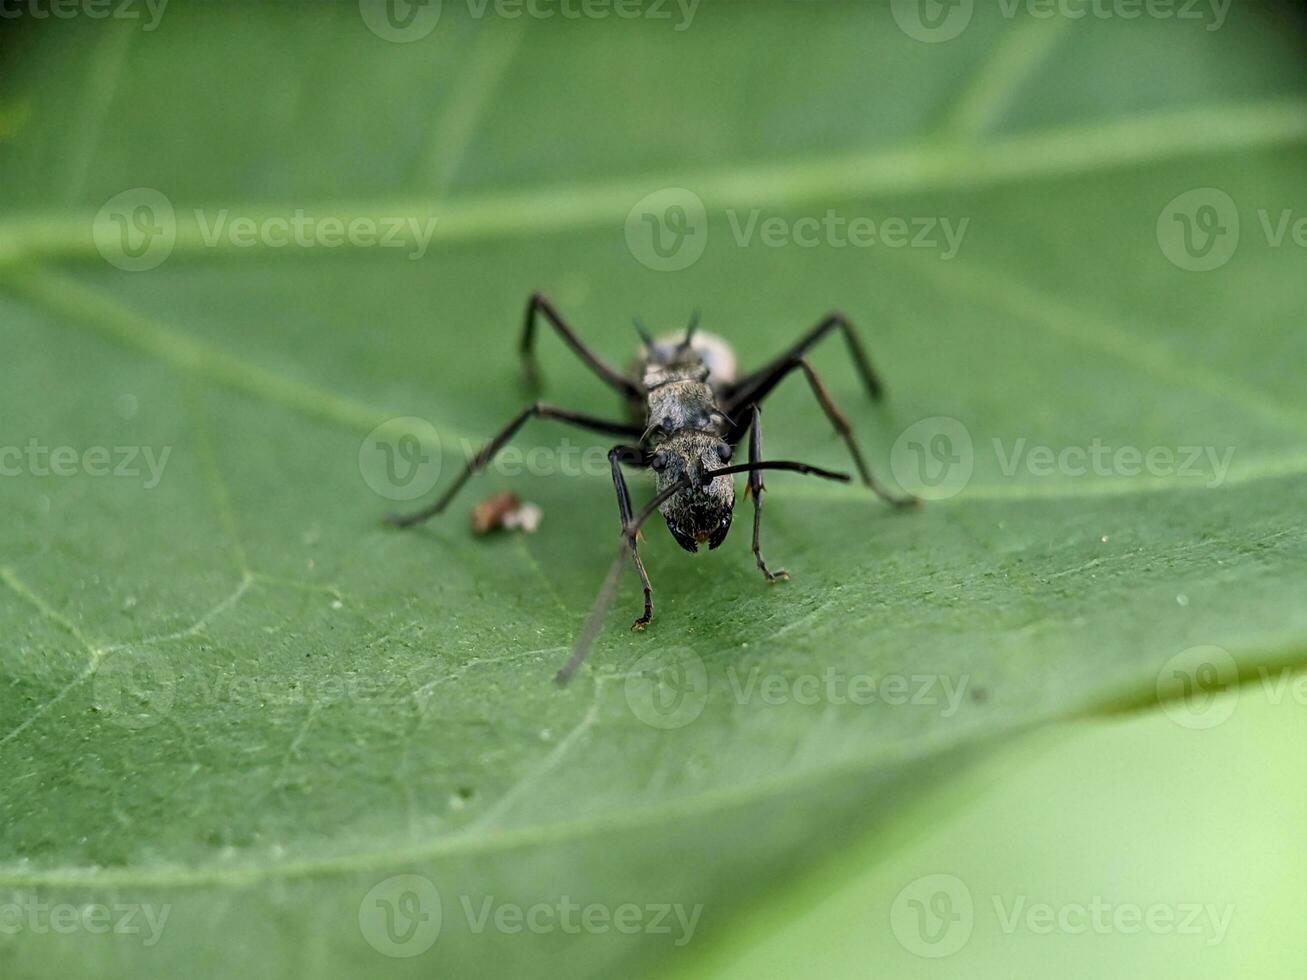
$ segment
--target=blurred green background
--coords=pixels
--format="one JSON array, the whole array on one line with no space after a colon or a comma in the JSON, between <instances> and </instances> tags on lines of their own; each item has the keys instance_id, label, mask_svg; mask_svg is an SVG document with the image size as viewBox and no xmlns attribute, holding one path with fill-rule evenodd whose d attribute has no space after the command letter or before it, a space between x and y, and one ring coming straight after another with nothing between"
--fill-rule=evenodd
<instances>
[{"instance_id":1,"label":"blurred green background","mask_svg":"<svg viewBox=\"0 0 1307 980\"><path fill-rule=\"evenodd\" d=\"M740 976L1300 976L1305 957L1294 838L1307 804L1292 764L1304 727L1307 411L1302 313L1307 295L1307 91L1301 11L1292 3L676 2L42 3L0 4L0 507L0 976ZM612 555L618 523L600 441L540 422L514 439L518 462L480 477L445 519L406 536L381 529L378 517L447 483L464 456L528 402L515 350L525 298L544 289L602 356L623 365L636 347L631 316L674 330L694 311L756 366L833 308L849 313L890 385L885 405L867 403L836 339L812 355L879 473L928 499L920 514L891 514L859 488L770 479L763 545L794 581L767 588L748 553L748 503L723 549L691 558L654 525L643 547L659 609L647 635L624 630L639 594L629 575L587 668L567 692L548 683L569 650ZM767 453L847 469L847 454L798 378L767 402ZM551 334L540 338L548 401L609 416L621 408ZM542 506L540 533L473 538L466 510L504 487ZM590 926L563 927L558 908L594 907ZM129 912L142 932L105 931Z\"/></svg>"}]
</instances>

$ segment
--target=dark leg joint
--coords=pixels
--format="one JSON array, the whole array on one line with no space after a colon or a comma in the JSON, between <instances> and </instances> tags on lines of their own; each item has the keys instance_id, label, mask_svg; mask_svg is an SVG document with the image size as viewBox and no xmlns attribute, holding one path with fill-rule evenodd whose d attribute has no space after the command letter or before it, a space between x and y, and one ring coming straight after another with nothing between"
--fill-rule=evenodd
<instances>
[{"instance_id":1,"label":"dark leg joint","mask_svg":"<svg viewBox=\"0 0 1307 980\"><path fill-rule=\"evenodd\" d=\"M519 349L528 383L534 387L540 384L540 373L534 351L535 328L538 315L542 314L564 342L595 374L616 391L629 398L639 398L641 391L638 385L608 364L585 344L544 294L536 291L529 298L524 317L522 336Z\"/></svg>"},{"instance_id":2,"label":"dark leg joint","mask_svg":"<svg viewBox=\"0 0 1307 980\"><path fill-rule=\"evenodd\" d=\"M633 528L633 517L628 489L622 470L622 464L648 466L648 453L640 447L618 445L608 453L618 503L623 535L631 554L632 561L640 577L644 599L643 614L632 623L632 630L643 631L651 621L653 612L651 583L638 550L638 531Z\"/></svg>"}]
</instances>

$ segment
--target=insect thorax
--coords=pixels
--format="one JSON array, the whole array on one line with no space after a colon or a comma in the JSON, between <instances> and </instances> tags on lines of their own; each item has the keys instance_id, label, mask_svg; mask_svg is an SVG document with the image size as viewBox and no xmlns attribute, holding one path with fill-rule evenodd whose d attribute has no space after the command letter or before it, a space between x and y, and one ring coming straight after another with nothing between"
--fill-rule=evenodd
<instances>
[{"instance_id":1,"label":"insect thorax","mask_svg":"<svg viewBox=\"0 0 1307 980\"><path fill-rule=\"evenodd\" d=\"M724 387L735 380L736 364L733 351L722 339L710 334L697 334L689 347L683 345L683 334L658 338L652 348L641 350L636 370L646 394L646 403L642 406L648 426L660 428L666 433L687 429L722 434L725 420L717 408L717 401Z\"/></svg>"},{"instance_id":2,"label":"insect thorax","mask_svg":"<svg viewBox=\"0 0 1307 980\"><path fill-rule=\"evenodd\" d=\"M661 431L664 436L686 430L698 431L720 436L724 434L725 418L718 409L716 398L712 389L705 381L686 379L665 380L648 390L646 408L648 426Z\"/></svg>"}]
</instances>

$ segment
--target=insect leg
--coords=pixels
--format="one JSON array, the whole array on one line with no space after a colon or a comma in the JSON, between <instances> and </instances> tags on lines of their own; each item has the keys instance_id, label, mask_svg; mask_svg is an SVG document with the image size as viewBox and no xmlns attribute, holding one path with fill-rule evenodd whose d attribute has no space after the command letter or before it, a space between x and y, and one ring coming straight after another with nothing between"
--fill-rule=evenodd
<instances>
[{"instance_id":1,"label":"insect leg","mask_svg":"<svg viewBox=\"0 0 1307 980\"><path fill-rule=\"evenodd\" d=\"M528 419L535 417L561 420L592 431L621 436L639 436L642 430L637 426L611 421L537 402L521 412L471 459L458 477L436 502L416 512L388 517L387 523L400 527L410 527L441 513L467 480L486 466Z\"/></svg>"},{"instance_id":2,"label":"insect leg","mask_svg":"<svg viewBox=\"0 0 1307 980\"><path fill-rule=\"evenodd\" d=\"M625 397L639 399L641 390L633 381L606 363L586 345L565 321L549 299L539 292L534 292L529 300L525 311L523 332L519 348L528 382L533 388L539 386L539 369L534 350L535 328L538 314L542 313L574 353L592 369L599 377Z\"/></svg>"},{"instance_id":3,"label":"insect leg","mask_svg":"<svg viewBox=\"0 0 1307 980\"><path fill-rule=\"evenodd\" d=\"M916 506L920 503L916 497L896 495L881 483L872 473L865 460L847 418L837 405L817 374L805 360L797 358L783 364L753 387L749 394L748 403L761 402L793 370L802 370L814 394L831 424L844 441L853 459L863 483L886 502L898 507ZM725 409L727 416L739 417L736 413L743 404L729 403Z\"/></svg>"},{"instance_id":4,"label":"insect leg","mask_svg":"<svg viewBox=\"0 0 1307 980\"><path fill-rule=\"evenodd\" d=\"M763 496L765 489L762 470L754 469L749 472L748 487L753 499L754 514L752 544L752 550L759 568L769 582L789 579L789 573L783 569L778 569L774 572L769 569L763 557L760 546L760 536ZM756 402L751 405L750 422L749 447L748 451L750 464L758 464L762 459L761 432L761 409Z\"/></svg>"},{"instance_id":5,"label":"insect leg","mask_svg":"<svg viewBox=\"0 0 1307 980\"><path fill-rule=\"evenodd\" d=\"M616 446L608 454L623 530L627 529L632 523L632 513L629 493L622 469L622 463L647 466L649 455L644 449L627 446ZM632 625L632 630L643 630L651 620L653 611L651 582L638 551L638 535L630 534L627 538L632 561L640 577L644 599L643 613Z\"/></svg>"},{"instance_id":6,"label":"insect leg","mask_svg":"<svg viewBox=\"0 0 1307 980\"><path fill-rule=\"evenodd\" d=\"M880 400L884 393L884 386L873 368L860 338L844 313L835 312L830 314L804 335L788 350L763 367L739 380L729 389L728 398L742 404L753 400L752 389L763 384L778 371L784 371L788 363L802 358L819 342L833 330L838 329L844 334L849 353L870 396L875 400Z\"/></svg>"}]
</instances>

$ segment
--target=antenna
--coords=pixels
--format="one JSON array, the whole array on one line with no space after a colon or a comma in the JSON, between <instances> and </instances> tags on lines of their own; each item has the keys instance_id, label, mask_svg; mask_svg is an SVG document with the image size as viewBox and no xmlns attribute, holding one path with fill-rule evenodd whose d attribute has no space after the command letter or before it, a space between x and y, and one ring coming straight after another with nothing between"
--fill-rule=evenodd
<instances>
[{"instance_id":1,"label":"antenna","mask_svg":"<svg viewBox=\"0 0 1307 980\"><path fill-rule=\"evenodd\" d=\"M647 350L652 353L654 349L654 341L648 330L644 325L639 317L634 317L633 321L636 331L640 337L642 342Z\"/></svg>"},{"instance_id":2,"label":"antenna","mask_svg":"<svg viewBox=\"0 0 1307 980\"><path fill-rule=\"evenodd\" d=\"M686 331L684 339L679 346L682 350L688 349L692 342L694 335L698 328L700 320L700 311L696 310L692 314L688 325Z\"/></svg>"}]
</instances>

